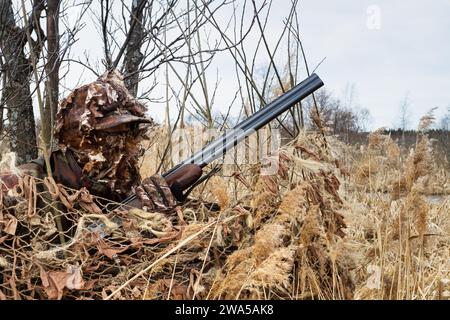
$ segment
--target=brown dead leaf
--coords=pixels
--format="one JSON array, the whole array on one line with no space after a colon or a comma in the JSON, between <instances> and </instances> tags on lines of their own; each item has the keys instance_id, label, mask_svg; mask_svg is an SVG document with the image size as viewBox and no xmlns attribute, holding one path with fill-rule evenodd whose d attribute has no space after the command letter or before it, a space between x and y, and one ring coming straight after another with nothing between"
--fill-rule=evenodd
<instances>
[{"instance_id":1,"label":"brown dead leaf","mask_svg":"<svg viewBox=\"0 0 450 320\"><path fill-rule=\"evenodd\" d=\"M11 235L15 235L17 227L18 221L13 215L9 214L7 214L5 218L6 218L6 224L5 222L4 232Z\"/></svg>"},{"instance_id":2,"label":"brown dead leaf","mask_svg":"<svg viewBox=\"0 0 450 320\"><path fill-rule=\"evenodd\" d=\"M2 236L4 237L0 237L0 245L9 237L7 236Z\"/></svg>"},{"instance_id":3,"label":"brown dead leaf","mask_svg":"<svg viewBox=\"0 0 450 320\"><path fill-rule=\"evenodd\" d=\"M129 218L125 217L126 218L122 218L122 226L125 232L128 232L137 230L137 227L135 221Z\"/></svg>"},{"instance_id":4,"label":"brown dead leaf","mask_svg":"<svg viewBox=\"0 0 450 320\"><path fill-rule=\"evenodd\" d=\"M69 289L79 289L77 290L83 289L85 283L82 277L81 271L80 267L74 266L69 266L68 271L69 275L66 280L66 287Z\"/></svg>"},{"instance_id":5,"label":"brown dead leaf","mask_svg":"<svg viewBox=\"0 0 450 320\"><path fill-rule=\"evenodd\" d=\"M94 203L90 204L86 204L82 202L81 201L80 205L82 208L88 212L94 213L97 214L102 214L102 212L100 208L95 204Z\"/></svg>"},{"instance_id":6,"label":"brown dead leaf","mask_svg":"<svg viewBox=\"0 0 450 320\"><path fill-rule=\"evenodd\" d=\"M130 245L118 247L113 247L111 246L102 239L100 239L97 244L97 248L100 253L105 255L106 256L111 259L116 255L125 251L129 249Z\"/></svg>"},{"instance_id":7,"label":"brown dead leaf","mask_svg":"<svg viewBox=\"0 0 450 320\"><path fill-rule=\"evenodd\" d=\"M73 200L71 197L68 193L64 188L60 188L59 191L60 191L59 196L59 198L66 208L71 209L73 209L73 204L75 201L77 196L75 193L75 197Z\"/></svg>"},{"instance_id":8,"label":"brown dead leaf","mask_svg":"<svg viewBox=\"0 0 450 320\"><path fill-rule=\"evenodd\" d=\"M154 283L149 286L145 294L145 299L149 300L160 299L164 299L164 300L168 299L168 295L170 290L170 295L169 299L174 300L185 300L189 299L188 292L188 286L180 283L175 279L165 278L158 280Z\"/></svg>"},{"instance_id":9,"label":"brown dead leaf","mask_svg":"<svg viewBox=\"0 0 450 320\"><path fill-rule=\"evenodd\" d=\"M178 283L174 280L174 282L172 285L171 294L170 298L174 300L186 300L188 297L187 292L188 288L187 285L180 284Z\"/></svg>"},{"instance_id":10,"label":"brown dead leaf","mask_svg":"<svg viewBox=\"0 0 450 320\"><path fill-rule=\"evenodd\" d=\"M67 271L52 271L46 272L41 266L40 271L40 275L43 287L49 299L62 299L64 291L64 287L72 290L85 290L91 288L93 284L91 281L87 287L82 277L81 268L80 266L68 266Z\"/></svg>"},{"instance_id":11,"label":"brown dead leaf","mask_svg":"<svg viewBox=\"0 0 450 320\"><path fill-rule=\"evenodd\" d=\"M47 273L45 270L41 269L40 274L41 279L43 287L49 299L61 299L63 294L63 290L65 286L65 281L68 276L66 272L51 272Z\"/></svg>"}]
</instances>

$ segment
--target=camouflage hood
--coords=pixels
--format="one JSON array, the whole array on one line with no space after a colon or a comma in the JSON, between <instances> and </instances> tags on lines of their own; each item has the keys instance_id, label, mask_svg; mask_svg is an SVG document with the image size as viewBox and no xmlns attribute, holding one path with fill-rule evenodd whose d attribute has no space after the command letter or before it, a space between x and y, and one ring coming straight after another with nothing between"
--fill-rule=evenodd
<instances>
[{"instance_id":1,"label":"camouflage hood","mask_svg":"<svg viewBox=\"0 0 450 320\"><path fill-rule=\"evenodd\" d=\"M118 71L114 70L105 74L96 81L87 85L82 86L76 89L65 99L60 104L56 118L55 136L61 146L67 147L78 148L82 147L82 140L90 135L92 131L103 131L107 132L126 131L132 129L129 125L142 123L153 124L153 119L145 117L146 107L131 96L129 92L124 85L122 76Z\"/></svg>"},{"instance_id":2,"label":"camouflage hood","mask_svg":"<svg viewBox=\"0 0 450 320\"><path fill-rule=\"evenodd\" d=\"M60 104L56 119L55 137L62 151L70 149L81 168L84 176L104 184L112 192L123 194L129 193L132 187L140 182L138 159L143 152L140 142L145 138L145 134L149 127L153 125L153 119L145 117L146 107L135 99L124 86L123 79L119 72L114 70L103 75L95 82L77 88L64 100Z\"/></svg>"}]
</instances>

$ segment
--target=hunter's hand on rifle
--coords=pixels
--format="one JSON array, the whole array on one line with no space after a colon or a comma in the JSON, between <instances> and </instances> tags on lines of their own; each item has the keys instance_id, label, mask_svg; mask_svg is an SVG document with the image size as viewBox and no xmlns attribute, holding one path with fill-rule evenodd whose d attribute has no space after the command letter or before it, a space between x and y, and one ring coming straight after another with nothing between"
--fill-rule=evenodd
<instances>
[{"instance_id":1,"label":"hunter's hand on rifle","mask_svg":"<svg viewBox=\"0 0 450 320\"><path fill-rule=\"evenodd\" d=\"M154 175L150 177L143 180L140 186L136 187L135 193L142 206L142 209L148 211L165 211L169 210L174 209L177 204L176 200L173 195L166 181L162 176L158 175Z\"/></svg>"},{"instance_id":2,"label":"hunter's hand on rifle","mask_svg":"<svg viewBox=\"0 0 450 320\"><path fill-rule=\"evenodd\" d=\"M144 179L141 185L135 188L135 194L137 199L140 203L142 209L150 211L155 210L163 210L165 211L173 209L177 204L177 200L181 202L185 199L184 191L194 184L199 179L202 174L202 169L198 166L193 164L189 164L181 167L177 170L165 177L158 175L154 175L148 178Z\"/></svg>"}]
</instances>

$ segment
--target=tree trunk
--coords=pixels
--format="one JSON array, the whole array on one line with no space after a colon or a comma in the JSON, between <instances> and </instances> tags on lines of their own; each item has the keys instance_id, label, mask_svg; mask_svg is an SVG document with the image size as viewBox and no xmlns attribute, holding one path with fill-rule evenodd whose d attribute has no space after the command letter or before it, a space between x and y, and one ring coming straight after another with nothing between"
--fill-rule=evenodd
<instances>
[{"instance_id":1,"label":"tree trunk","mask_svg":"<svg viewBox=\"0 0 450 320\"><path fill-rule=\"evenodd\" d=\"M144 34L142 24L143 10L139 10L145 0L138 0L132 2L132 10L130 20L130 25L135 24L130 36L130 40L127 46L126 50L126 54L124 59L125 73L125 85L130 92L133 96L137 96L139 76L139 72L138 71L141 63L144 57L140 50L143 42Z\"/></svg>"},{"instance_id":2,"label":"tree trunk","mask_svg":"<svg viewBox=\"0 0 450 320\"><path fill-rule=\"evenodd\" d=\"M11 1L0 1L0 48L2 52L4 60L4 70L6 77L6 81L3 85L4 100L7 108L7 116L9 124L9 135L11 151L16 153L18 164L24 163L32 159L37 157L35 122L34 116L29 77L31 69L30 63L25 56L24 47L26 43L26 36L23 30L16 26Z\"/></svg>"},{"instance_id":3,"label":"tree trunk","mask_svg":"<svg viewBox=\"0 0 450 320\"><path fill-rule=\"evenodd\" d=\"M4 118L5 96L4 92L0 92L1 96L0 101L0 140L3 139L3 134L4 134L3 130L4 126ZM6 82L6 76L5 72L2 71L1 80L1 88L4 88L4 86ZM0 67L3 71L4 68L3 59L0 55ZM0 146L1 148L1 144L0 142ZM1 29L0 31L1 33Z\"/></svg>"},{"instance_id":4,"label":"tree trunk","mask_svg":"<svg viewBox=\"0 0 450 320\"><path fill-rule=\"evenodd\" d=\"M59 10L60 0L48 0L47 5L47 35L48 55L48 59L45 67L45 71L47 76L47 80L45 84L46 95L44 111L45 121L41 122L43 137L47 150L50 150L52 138L52 133L54 126L54 121L58 106L59 92L58 88L59 86L59 68L60 64L59 55Z\"/></svg>"}]
</instances>

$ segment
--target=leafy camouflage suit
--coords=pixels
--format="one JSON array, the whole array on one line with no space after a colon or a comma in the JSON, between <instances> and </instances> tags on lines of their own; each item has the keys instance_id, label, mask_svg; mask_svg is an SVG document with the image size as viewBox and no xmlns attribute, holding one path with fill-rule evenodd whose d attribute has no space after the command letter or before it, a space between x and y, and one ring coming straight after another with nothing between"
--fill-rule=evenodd
<instances>
[{"instance_id":1,"label":"leafy camouflage suit","mask_svg":"<svg viewBox=\"0 0 450 320\"><path fill-rule=\"evenodd\" d=\"M146 107L133 98L124 86L122 76L114 70L103 75L96 81L76 89L65 99L60 104L56 119L55 137L58 142L58 147L53 150L50 156L50 162L52 175L56 182L74 189L87 188L92 194L119 202L134 192L140 201L140 208L151 210L162 210L169 209L175 206L176 202L164 179L157 175L141 180L138 165L138 158L144 153L140 142L146 138L145 133L153 123L152 119L145 117ZM46 164L43 157L19 167L20 172L42 178L47 176ZM9 173L2 173L0 177L1 190L5 191L17 184L17 177Z\"/></svg>"}]
</instances>

